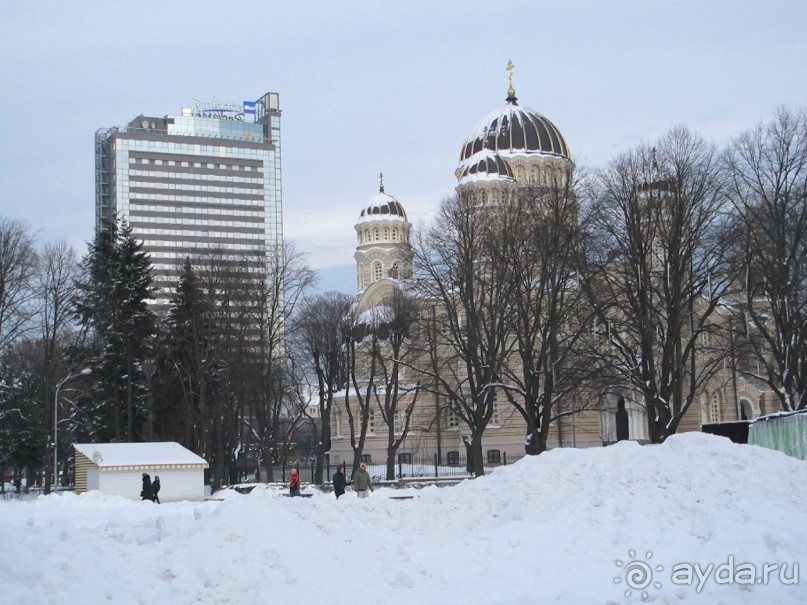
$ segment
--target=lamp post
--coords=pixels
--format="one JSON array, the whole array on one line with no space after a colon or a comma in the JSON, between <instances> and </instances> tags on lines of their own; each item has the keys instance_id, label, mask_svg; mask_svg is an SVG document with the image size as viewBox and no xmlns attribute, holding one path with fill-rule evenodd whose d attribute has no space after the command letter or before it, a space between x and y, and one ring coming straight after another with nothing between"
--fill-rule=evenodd
<instances>
[{"instance_id":1,"label":"lamp post","mask_svg":"<svg viewBox=\"0 0 807 605\"><path fill-rule=\"evenodd\" d=\"M67 382L81 376L91 374L92 368L83 368L79 373L70 374L62 379L57 385L55 390L54 407L54 435L53 482L53 488L56 492L58 488L58 412L59 392L61 387Z\"/></svg>"}]
</instances>

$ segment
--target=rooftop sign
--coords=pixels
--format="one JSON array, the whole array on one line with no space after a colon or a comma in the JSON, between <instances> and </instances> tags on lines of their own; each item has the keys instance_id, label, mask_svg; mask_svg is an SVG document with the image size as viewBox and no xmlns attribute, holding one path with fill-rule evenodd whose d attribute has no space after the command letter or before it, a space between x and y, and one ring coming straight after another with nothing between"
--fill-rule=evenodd
<instances>
[{"instance_id":1,"label":"rooftop sign","mask_svg":"<svg viewBox=\"0 0 807 605\"><path fill-rule=\"evenodd\" d=\"M193 116L221 119L226 120L245 121L245 116L251 116L249 121L253 121L256 113L256 102L249 101L245 101L241 104L229 103L225 103L215 97L210 101L204 101L194 97L194 104L192 112Z\"/></svg>"}]
</instances>

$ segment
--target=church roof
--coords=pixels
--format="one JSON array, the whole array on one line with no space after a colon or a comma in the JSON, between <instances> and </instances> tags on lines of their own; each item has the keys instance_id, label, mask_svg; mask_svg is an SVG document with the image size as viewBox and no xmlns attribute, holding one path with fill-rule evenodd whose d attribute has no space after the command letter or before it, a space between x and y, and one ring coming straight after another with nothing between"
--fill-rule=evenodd
<instances>
[{"instance_id":1,"label":"church roof","mask_svg":"<svg viewBox=\"0 0 807 605\"><path fill-rule=\"evenodd\" d=\"M493 112L477 124L464 143L460 155L460 163L464 162L479 152L486 148L496 152L506 159L519 156L540 155L558 156L570 159L570 153L567 143L556 126L548 119L535 111L518 105L514 94L510 94L504 107Z\"/></svg>"},{"instance_id":2,"label":"church roof","mask_svg":"<svg viewBox=\"0 0 807 605\"><path fill-rule=\"evenodd\" d=\"M366 207L362 209L358 222L359 224L376 220L389 220L408 221L407 216L402 204L393 197L384 192L383 177L379 188L379 192L371 197Z\"/></svg>"},{"instance_id":3,"label":"church roof","mask_svg":"<svg viewBox=\"0 0 807 605\"><path fill-rule=\"evenodd\" d=\"M488 149L483 149L466 160L461 165L458 176L460 185L471 182L490 181L514 181L512 170L508 164L499 154Z\"/></svg>"}]
</instances>

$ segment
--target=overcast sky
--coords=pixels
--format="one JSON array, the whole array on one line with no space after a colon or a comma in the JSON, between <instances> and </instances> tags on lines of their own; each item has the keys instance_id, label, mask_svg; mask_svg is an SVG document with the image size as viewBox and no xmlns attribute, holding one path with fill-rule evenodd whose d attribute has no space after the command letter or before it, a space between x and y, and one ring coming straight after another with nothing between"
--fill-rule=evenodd
<instances>
[{"instance_id":1,"label":"overcast sky","mask_svg":"<svg viewBox=\"0 0 807 605\"><path fill-rule=\"evenodd\" d=\"M282 109L282 147L285 233L318 269L353 264L354 224L364 203L378 190L378 172L384 172L386 190L404 205L413 223L430 219L438 204L455 187L454 171L464 139L481 118L505 104L508 58L515 63L514 84L520 103L548 117L563 132L577 163L598 168L629 147L657 138L675 124L685 124L721 145L772 114L778 106L799 107L807 104L807 1L788 1L494 1L266 1L247 3L195 2L20 2L0 1L0 215L25 219L43 240L65 239L83 253L94 229L94 133L100 127L123 126L139 114L173 115L196 98L238 103L278 91Z\"/></svg>"}]
</instances>

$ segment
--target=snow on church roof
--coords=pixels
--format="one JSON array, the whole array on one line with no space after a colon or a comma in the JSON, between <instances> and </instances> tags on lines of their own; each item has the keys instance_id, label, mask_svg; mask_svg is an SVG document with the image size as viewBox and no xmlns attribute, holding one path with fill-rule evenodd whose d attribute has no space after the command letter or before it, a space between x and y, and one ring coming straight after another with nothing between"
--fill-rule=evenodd
<instances>
[{"instance_id":1,"label":"snow on church roof","mask_svg":"<svg viewBox=\"0 0 807 605\"><path fill-rule=\"evenodd\" d=\"M184 465L201 465L208 466L206 461L186 448L175 442L151 442L147 443L114 443L92 444L74 444L74 449L91 460L99 467L145 466Z\"/></svg>"},{"instance_id":2,"label":"snow on church roof","mask_svg":"<svg viewBox=\"0 0 807 605\"><path fill-rule=\"evenodd\" d=\"M406 222L407 216L403 206L393 197L385 193L382 174L378 193L371 197L366 208L362 209L357 225L363 223L375 220L394 220Z\"/></svg>"},{"instance_id":3,"label":"snow on church roof","mask_svg":"<svg viewBox=\"0 0 807 605\"><path fill-rule=\"evenodd\" d=\"M500 154L506 159L510 157L532 155L545 155L571 158L567 143L557 128L550 120L533 110L517 105L515 96L509 96L507 105L489 114L475 126L463 145L460 157L461 163L485 148L492 150Z\"/></svg>"},{"instance_id":4,"label":"snow on church roof","mask_svg":"<svg viewBox=\"0 0 807 605\"><path fill-rule=\"evenodd\" d=\"M459 174L459 185L469 182L488 181L514 181L512 170L499 154L487 149L483 149L461 163Z\"/></svg>"}]
</instances>

